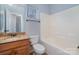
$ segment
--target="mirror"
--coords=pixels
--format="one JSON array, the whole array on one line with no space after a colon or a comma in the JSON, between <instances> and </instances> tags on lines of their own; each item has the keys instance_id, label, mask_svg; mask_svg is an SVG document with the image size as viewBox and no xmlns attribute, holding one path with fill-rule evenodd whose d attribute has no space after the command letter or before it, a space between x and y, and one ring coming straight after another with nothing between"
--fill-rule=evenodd
<instances>
[{"instance_id":1,"label":"mirror","mask_svg":"<svg viewBox=\"0 0 79 59\"><path fill-rule=\"evenodd\" d=\"M0 32L4 32L4 14L1 10L0 13Z\"/></svg>"},{"instance_id":2,"label":"mirror","mask_svg":"<svg viewBox=\"0 0 79 59\"><path fill-rule=\"evenodd\" d=\"M22 25L22 14L18 13L13 6L5 5L1 5L3 8L1 12L0 10L0 32L22 32L23 27L22 29L23 26ZM0 8L1 10L1 6ZM2 11L3 11L3 12L2 13Z\"/></svg>"},{"instance_id":3,"label":"mirror","mask_svg":"<svg viewBox=\"0 0 79 59\"><path fill-rule=\"evenodd\" d=\"M7 16L8 18L6 22L8 27L6 28L7 30L7 32L21 32L22 30L21 29L22 25L21 27L22 22L21 24L22 17L21 19L22 16L15 13L11 13L9 11Z\"/></svg>"}]
</instances>

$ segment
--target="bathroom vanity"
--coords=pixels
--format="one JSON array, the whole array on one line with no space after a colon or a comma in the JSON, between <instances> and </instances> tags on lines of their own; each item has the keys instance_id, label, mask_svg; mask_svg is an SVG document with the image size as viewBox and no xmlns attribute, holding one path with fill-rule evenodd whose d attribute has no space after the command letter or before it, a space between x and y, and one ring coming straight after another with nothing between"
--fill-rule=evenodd
<instances>
[{"instance_id":1,"label":"bathroom vanity","mask_svg":"<svg viewBox=\"0 0 79 59\"><path fill-rule=\"evenodd\" d=\"M33 53L33 49L32 48L31 43L28 37L25 33L7 33L9 34L2 36L4 37L0 36L0 55L31 55ZM15 36L15 34L16 34L16 35ZM11 36L10 37L10 35L11 35ZM5 36L6 36L6 37L5 38ZM12 38L12 36L13 36L13 37Z\"/></svg>"}]
</instances>

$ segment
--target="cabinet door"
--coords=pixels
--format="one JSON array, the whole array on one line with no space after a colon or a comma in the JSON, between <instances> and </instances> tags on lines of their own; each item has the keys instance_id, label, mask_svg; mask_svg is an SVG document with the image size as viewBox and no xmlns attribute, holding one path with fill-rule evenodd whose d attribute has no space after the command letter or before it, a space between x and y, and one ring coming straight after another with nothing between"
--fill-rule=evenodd
<instances>
[{"instance_id":1,"label":"cabinet door","mask_svg":"<svg viewBox=\"0 0 79 59\"><path fill-rule=\"evenodd\" d=\"M32 51L30 46L24 46L16 49L16 54L19 55L29 55Z\"/></svg>"},{"instance_id":2,"label":"cabinet door","mask_svg":"<svg viewBox=\"0 0 79 59\"><path fill-rule=\"evenodd\" d=\"M7 51L0 52L0 55L11 55L11 51L9 50Z\"/></svg>"},{"instance_id":3,"label":"cabinet door","mask_svg":"<svg viewBox=\"0 0 79 59\"><path fill-rule=\"evenodd\" d=\"M25 46L21 47L14 49L16 50L16 54L19 55L26 55L27 53L27 47Z\"/></svg>"},{"instance_id":4,"label":"cabinet door","mask_svg":"<svg viewBox=\"0 0 79 59\"><path fill-rule=\"evenodd\" d=\"M6 51L0 52L0 55L16 55L16 50L14 50L10 49L12 50L8 50Z\"/></svg>"}]
</instances>

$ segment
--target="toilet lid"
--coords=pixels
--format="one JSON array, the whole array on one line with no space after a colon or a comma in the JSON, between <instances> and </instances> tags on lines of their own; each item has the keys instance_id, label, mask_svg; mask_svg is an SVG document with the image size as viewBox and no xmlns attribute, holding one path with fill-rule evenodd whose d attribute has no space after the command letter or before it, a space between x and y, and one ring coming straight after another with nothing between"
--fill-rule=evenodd
<instances>
[{"instance_id":1,"label":"toilet lid","mask_svg":"<svg viewBox=\"0 0 79 59\"><path fill-rule=\"evenodd\" d=\"M40 50L45 50L45 47L43 45L39 44L35 44L34 47L35 49Z\"/></svg>"}]
</instances>

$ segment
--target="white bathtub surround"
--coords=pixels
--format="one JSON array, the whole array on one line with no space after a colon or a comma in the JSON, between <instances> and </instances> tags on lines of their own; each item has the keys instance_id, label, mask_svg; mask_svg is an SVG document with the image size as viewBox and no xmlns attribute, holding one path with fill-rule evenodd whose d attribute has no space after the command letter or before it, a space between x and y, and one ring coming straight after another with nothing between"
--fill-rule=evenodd
<instances>
[{"instance_id":1,"label":"white bathtub surround","mask_svg":"<svg viewBox=\"0 0 79 59\"><path fill-rule=\"evenodd\" d=\"M79 6L77 6L72 8L71 8L60 12L55 14L51 14L51 15L41 13L40 15L41 15L40 19L41 17L41 40L46 43L53 48L54 45L54 49L56 47L63 51L65 51L70 54L79 54L78 51L77 47L79 44Z\"/></svg>"},{"instance_id":2,"label":"white bathtub surround","mask_svg":"<svg viewBox=\"0 0 79 59\"><path fill-rule=\"evenodd\" d=\"M45 40L40 40L43 42L41 42L46 48L47 54L50 55L79 55L79 49L75 48L73 48L62 45L64 43L61 43L61 44L54 41L51 40L53 39L49 39ZM55 39L57 38L52 38ZM52 41L49 41L50 40Z\"/></svg>"},{"instance_id":3,"label":"white bathtub surround","mask_svg":"<svg viewBox=\"0 0 79 59\"><path fill-rule=\"evenodd\" d=\"M40 25L41 29L40 27L41 33L40 32L41 36L40 39L44 38L42 37L48 38L48 35L51 33L48 31L52 30L48 28L51 28L48 26L50 26L49 22L51 21L48 20L51 20L50 15L43 13L40 14L40 18L41 24Z\"/></svg>"},{"instance_id":4,"label":"white bathtub surround","mask_svg":"<svg viewBox=\"0 0 79 59\"><path fill-rule=\"evenodd\" d=\"M50 43L46 41L41 41L41 42L46 48L46 53L49 55L70 55L68 52L60 48L52 43Z\"/></svg>"}]
</instances>

